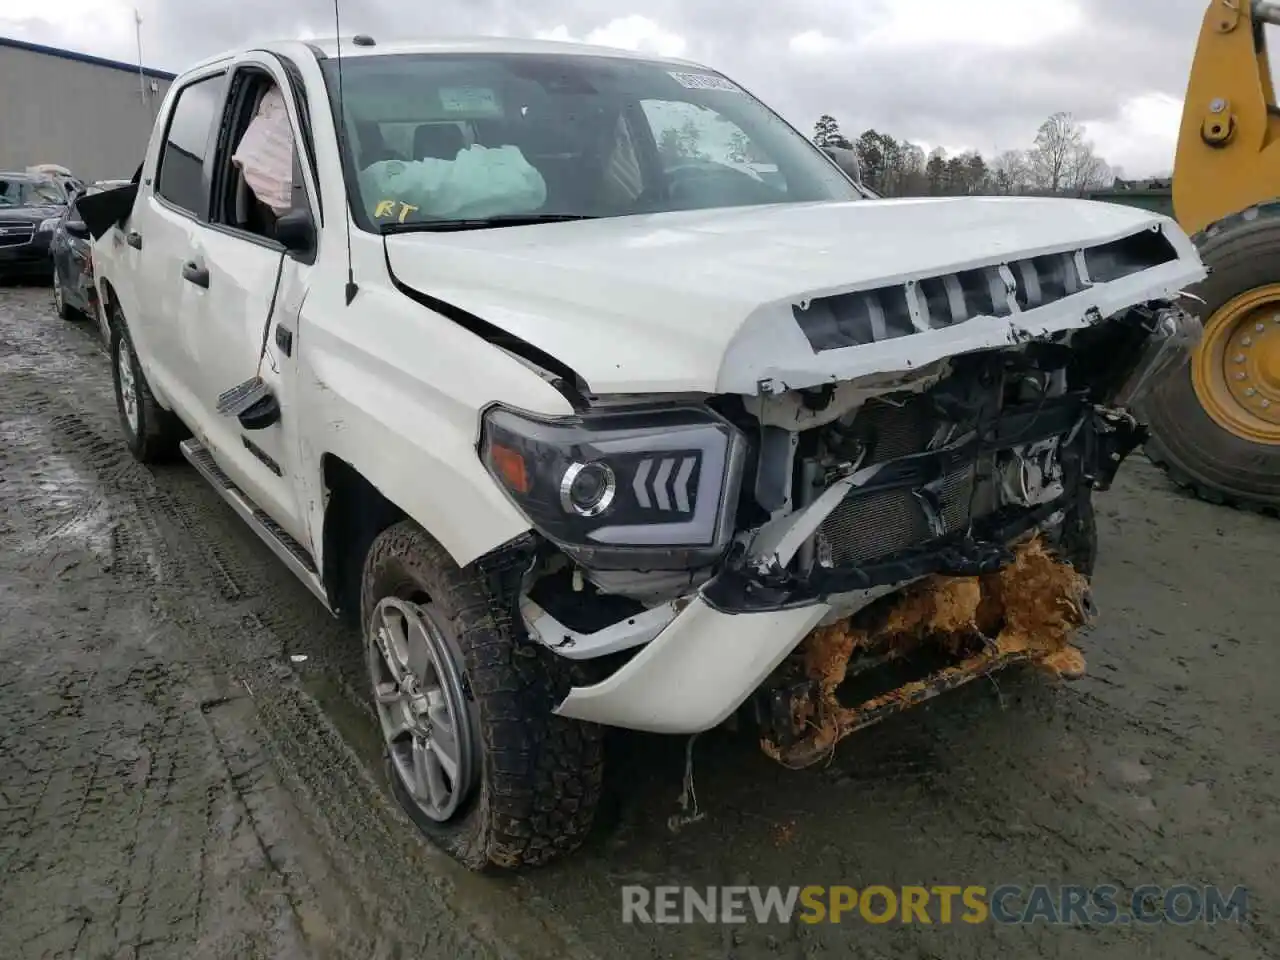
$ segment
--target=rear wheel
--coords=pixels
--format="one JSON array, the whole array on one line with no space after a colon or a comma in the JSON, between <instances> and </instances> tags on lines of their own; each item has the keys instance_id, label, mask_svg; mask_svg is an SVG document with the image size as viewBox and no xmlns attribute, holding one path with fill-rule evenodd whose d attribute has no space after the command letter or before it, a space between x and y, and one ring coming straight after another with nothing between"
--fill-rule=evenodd
<instances>
[{"instance_id":1,"label":"rear wheel","mask_svg":"<svg viewBox=\"0 0 1280 960\"><path fill-rule=\"evenodd\" d=\"M461 570L443 548L413 522L407 520L380 533L369 550L362 579L361 610L368 669L392 787L399 802L421 830L468 868L535 866L578 848L590 829L602 787L602 728L556 716L551 712L570 686L567 663L528 638L513 617L514 607L489 574L472 566Z\"/></svg>"},{"instance_id":2,"label":"rear wheel","mask_svg":"<svg viewBox=\"0 0 1280 960\"><path fill-rule=\"evenodd\" d=\"M151 391L138 361L122 317L117 314L111 326L111 348L113 379L120 421L128 446L138 460L145 463L165 462L176 458L179 443L187 435L184 426L176 416L159 405Z\"/></svg>"},{"instance_id":3,"label":"rear wheel","mask_svg":"<svg viewBox=\"0 0 1280 960\"><path fill-rule=\"evenodd\" d=\"M1204 335L1188 363L1160 380L1140 410L1152 430L1145 452L1177 482L1208 501L1268 511L1280 510L1280 215L1280 210L1254 211L1250 220L1241 216L1210 229L1201 247L1201 256L1211 272L1208 278L1190 292L1203 299Z\"/></svg>"},{"instance_id":4,"label":"rear wheel","mask_svg":"<svg viewBox=\"0 0 1280 960\"><path fill-rule=\"evenodd\" d=\"M71 321L79 319L79 314L67 304L62 283L58 272L55 267L52 281L54 304L55 311L62 320Z\"/></svg>"}]
</instances>

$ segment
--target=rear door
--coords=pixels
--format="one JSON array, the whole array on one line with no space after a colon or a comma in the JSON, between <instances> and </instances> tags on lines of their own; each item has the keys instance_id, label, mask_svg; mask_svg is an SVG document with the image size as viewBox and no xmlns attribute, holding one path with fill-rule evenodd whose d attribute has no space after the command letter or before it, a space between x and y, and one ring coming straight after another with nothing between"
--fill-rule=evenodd
<instances>
[{"instance_id":1,"label":"rear door","mask_svg":"<svg viewBox=\"0 0 1280 960\"><path fill-rule=\"evenodd\" d=\"M193 350L184 335L183 315L200 307L183 275L187 263L191 260L201 219L207 217L209 190L207 165L225 95L226 70L222 67L191 76L175 91L152 174L146 172L124 240L136 259L137 291L132 315L126 314L133 343L152 383L189 424L198 413L189 379Z\"/></svg>"}]
</instances>

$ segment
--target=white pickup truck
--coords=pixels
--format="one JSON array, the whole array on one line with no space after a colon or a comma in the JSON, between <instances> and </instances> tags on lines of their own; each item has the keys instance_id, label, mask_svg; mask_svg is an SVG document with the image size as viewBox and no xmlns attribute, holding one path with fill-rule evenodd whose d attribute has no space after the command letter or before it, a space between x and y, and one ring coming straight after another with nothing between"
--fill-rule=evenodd
<instances>
[{"instance_id":1,"label":"white pickup truck","mask_svg":"<svg viewBox=\"0 0 1280 960\"><path fill-rule=\"evenodd\" d=\"M120 419L129 447L145 463L182 453L330 610L359 624L395 791L419 826L470 868L542 863L582 842L601 788L603 726L690 735L728 722L756 724L766 751L793 766L813 761L845 734L966 680L1021 661L1077 672L1062 634L1082 622L1096 542L1090 501L1144 436L1127 409L1171 363L1182 362L1197 326L1177 297L1205 273L1188 239L1171 220L1135 209L1073 200L1001 198L873 200L828 157L737 83L703 66L575 45L517 41L381 44L362 36L341 44L272 43L201 63L172 83L138 177L95 228L97 279L109 319ZM918 679L849 706L837 697L842 680L867 678L888 660ZM1025 596L1045 614L1034 622L1014 607Z\"/></svg>"}]
</instances>

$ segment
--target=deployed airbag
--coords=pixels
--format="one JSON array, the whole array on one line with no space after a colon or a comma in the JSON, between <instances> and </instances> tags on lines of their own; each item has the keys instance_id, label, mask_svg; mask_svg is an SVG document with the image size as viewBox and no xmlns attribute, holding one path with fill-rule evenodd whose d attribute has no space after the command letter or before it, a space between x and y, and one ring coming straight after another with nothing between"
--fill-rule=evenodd
<instances>
[{"instance_id":1,"label":"deployed airbag","mask_svg":"<svg viewBox=\"0 0 1280 960\"><path fill-rule=\"evenodd\" d=\"M288 212L292 206L293 139L284 99L279 88L273 85L262 99L232 158L233 162L241 169L246 182L258 200L269 207L278 216Z\"/></svg>"},{"instance_id":2,"label":"deployed airbag","mask_svg":"<svg viewBox=\"0 0 1280 960\"><path fill-rule=\"evenodd\" d=\"M379 161L364 169L359 176L362 195L370 205L369 215L380 221L433 218L481 218L494 215L527 213L539 210L546 201L546 184L540 173L527 162L519 148L509 145L495 148L474 145L459 151L454 160L430 158L418 161Z\"/></svg>"}]
</instances>

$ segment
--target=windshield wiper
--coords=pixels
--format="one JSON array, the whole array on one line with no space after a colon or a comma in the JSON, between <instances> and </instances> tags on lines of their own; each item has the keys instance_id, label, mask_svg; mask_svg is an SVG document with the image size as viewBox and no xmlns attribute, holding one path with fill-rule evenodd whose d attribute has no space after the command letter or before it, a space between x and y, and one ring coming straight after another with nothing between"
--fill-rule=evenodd
<instances>
[{"instance_id":1,"label":"windshield wiper","mask_svg":"<svg viewBox=\"0 0 1280 960\"><path fill-rule=\"evenodd\" d=\"M452 219L447 218L389 223L381 225L380 233L384 235L413 232L443 232L473 230L500 227L597 219L593 216L578 214L550 214L502 214L484 218Z\"/></svg>"}]
</instances>

